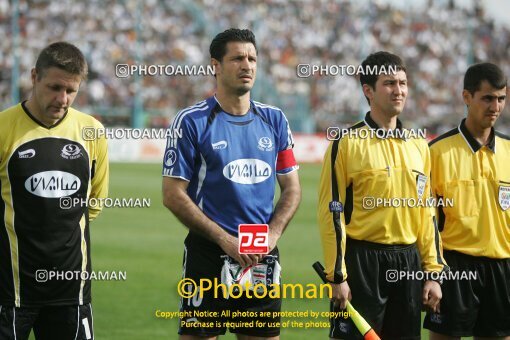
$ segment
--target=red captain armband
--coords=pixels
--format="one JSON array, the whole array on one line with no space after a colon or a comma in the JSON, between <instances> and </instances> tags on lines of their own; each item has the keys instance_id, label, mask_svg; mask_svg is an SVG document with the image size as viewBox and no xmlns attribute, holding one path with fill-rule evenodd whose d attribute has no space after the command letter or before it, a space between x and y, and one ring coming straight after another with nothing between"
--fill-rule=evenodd
<instances>
[{"instance_id":1,"label":"red captain armband","mask_svg":"<svg viewBox=\"0 0 510 340\"><path fill-rule=\"evenodd\" d=\"M276 171L281 173L285 173L289 172L294 169L297 165L292 149L288 149L281 151L278 153L276 166Z\"/></svg>"}]
</instances>

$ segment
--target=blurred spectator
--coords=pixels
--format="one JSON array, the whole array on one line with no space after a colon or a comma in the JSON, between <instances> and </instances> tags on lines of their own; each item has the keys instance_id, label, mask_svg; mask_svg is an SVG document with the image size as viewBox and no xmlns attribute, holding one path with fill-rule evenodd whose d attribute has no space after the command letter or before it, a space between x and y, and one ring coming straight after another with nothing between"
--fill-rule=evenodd
<instances>
[{"instance_id":1,"label":"blurred spectator","mask_svg":"<svg viewBox=\"0 0 510 340\"><path fill-rule=\"evenodd\" d=\"M230 27L250 27L256 34L259 52L259 77L264 78L268 93L276 93L277 97L294 96L306 98L316 131L325 131L328 126L342 126L355 122L368 107L360 89L358 80L352 76L315 76L307 78L297 78L296 69L297 64L356 65L370 53L384 49L400 54L407 64L411 89L404 115L409 127L426 127L430 133L440 133L456 125L465 111L461 98L462 78L469 62L488 61L496 63L509 75L510 30L484 17L483 8L478 7L468 10L456 7L454 1L429 1L423 9L400 10L379 2L333 1L301 1L263 0L249 3L240 0L146 1L83 0L59 2L19 0L19 38L18 60L20 67L20 96L25 99L31 87L29 74L38 50L53 41L68 40L84 51L90 66L89 84L82 91L75 104L87 112L95 112L107 124L129 124L135 94L141 95L148 127L165 127L180 108L187 106L214 92L211 76L146 76L138 83L132 78L118 78L115 74L116 64L177 65L209 65L208 43L216 33ZM0 98L3 110L9 105L11 93L11 71L14 57L11 19L13 14L12 1L0 0L0 31L5 38L0 40ZM510 119L505 113L498 128L510 133ZM286 110L291 122L302 117Z\"/></svg>"}]
</instances>

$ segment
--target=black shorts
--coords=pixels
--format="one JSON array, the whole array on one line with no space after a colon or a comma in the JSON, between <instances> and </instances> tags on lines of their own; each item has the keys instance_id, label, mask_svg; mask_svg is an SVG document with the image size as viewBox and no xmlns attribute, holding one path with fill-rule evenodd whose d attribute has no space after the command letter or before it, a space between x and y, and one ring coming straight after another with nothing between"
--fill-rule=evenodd
<instances>
[{"instance_id":1,"label":"black shorts","mask_svg":"<svg viewBox=\"0 0 510 340\"><path fill-rule=\"evenodd\" d=\"M347 280L352 294L352 305L382 339L420 339L421 327L421 303L422 281L418 280L393 280L394 276L386 274L390 271L404 271L408 272L421 270L420 257L415 245L385 245L355 240L347 238L345 259L348 276ZM364 339L350 318L339 317L330 319L330 337L342 339ZM331 304L330 311L340 311Z\"/></svg>"},{"instance_id":2,"label":"black shorts","mask_svg":"<svg viewBox=\"0 0 510 340\"><path fill-rule=\"evenodd\" d=\"M33 328L36 340L71 340L75 339L82 340L94 339L92 309L91 304L77 306L60 306L26 307L0 306L0 339L5 340L27 340Z\"/></svg>"},{"instance_id":3,"label":"black shorts","mask_svg":"<svg viewBox=\"0 0 510 340\"><path fill-rule=\"evenodd\" d=\"M255 297L253 292L248 292L249 298L243 292L231 294L237 298L230 297L226 299L221 288L217 290L213 288L202 293L203 295L201 299L197 291L193 297L181 298L180 311L187 315L179 320L179 334L184 335L206 336L210 337L225 334L227 328L232 332L251 336L268 337L279 336L280 328L276 327L280 320L280 316L260 317L261 312L279 313L281 309L281 297L271 298L269 294L257 293L260 298ZM218 284L222 284L222 270L225 264L225 260L229 261L236 265L237 263L227 256L218 245L194 233L189 233L185 241L185 246L183 264L183 278L190 278L199 286L200 279L207 279L214 284L215 279ZM276 248L260 262L266 264L268 269L267 273L258 273L255 275L261 275L269 290L271 286L273 274L279 279L279 254ZM217 313L215 317L212 313Z\"/></svg>"},{"instance_id":4,"label":"black shorts","mask_svg":"<svg viewBox=\"0 0 510 340\"><path fill-rule=\"evenodd\" d=\"M499 337L510 336L510 259L494 259L483 257L476 257L453 251L444 250L444 257L454 275L457 272L464 273L465 277L459 276L460 280L445 280L442 286L443 297L440 306L440 313L433 313L427 314L424 323L424 327L434 332L455 337L463 336L492 337ZM470 280L469 273L476 273L476 280Z\"/></svg>"}]
</instances>

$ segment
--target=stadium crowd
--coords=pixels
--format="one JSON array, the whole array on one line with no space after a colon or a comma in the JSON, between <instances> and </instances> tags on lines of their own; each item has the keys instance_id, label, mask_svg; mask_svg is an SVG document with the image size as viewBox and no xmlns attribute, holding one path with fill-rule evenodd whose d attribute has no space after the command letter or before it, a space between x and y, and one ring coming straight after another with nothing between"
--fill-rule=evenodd
<instances>
[{"instance_id":1,"label":"stadium crowd","mask_svg":"<svg viewBox=\"0 0 510 340\"><path fill-rule=\"evenodd\" d=\"M455 1L429 1L422 6L397 9L381 2L327 1L322 2L269 0L248 3L240 0L146 1L142 2L106 0L50 2L45 0L33 1L19 0L19 41L16 49L12 25L13 1L0 0L0 31L5 38L0 40L0 98L3 110L11 104L11 80L14 61L19 63L19 89L21 98L26 98L31 88L29 72L36 53L50 42L61 40L73 42L84 51L90 66L89 79L74 105L86 112L94 112L106 125L130 123L129 117L136 93L141 96L147 117L145 125L155 127L166 127L179 108L188 106L213 92L214 79L201 76L145 76L139 83L131 78L120 78L115 75L115 64L206 65L209 61L208 45L212 36L228 27L250 27L257 37L259 52L259 74L278 97L297 96L307 98L306 114L312 116L316 131L322 132L329 126L343 126L355 121L368 107L355 77L316 75L302 79L296 75L297 64L332 65L357 65L369 52L387 50L400 54L407 64L411 89L405 114L408 127L425 127L434 133L441 133L457 124L465 109L461 100L462 76L469 64L480 61L490 61L501 66L506 74L510 74L510 30L488 18L482 8L467 9L456 6ZM510 133L510 119L503 117L498 128ZM285 111L292 122L294 112L279 103Z\"/></svg>"}]
</instances>

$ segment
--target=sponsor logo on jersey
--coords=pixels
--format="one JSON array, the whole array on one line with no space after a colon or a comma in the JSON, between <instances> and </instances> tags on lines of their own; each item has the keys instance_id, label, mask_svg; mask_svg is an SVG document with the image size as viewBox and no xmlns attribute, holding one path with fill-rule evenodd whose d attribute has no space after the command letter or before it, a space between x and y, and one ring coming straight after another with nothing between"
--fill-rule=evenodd
<instances>
[{"instance_id":1,"label":"sponsor logo on jersey","mask_svg":"<svg viewBox=\"0 0 510 340\"><path fill-rule=\"evenodd\" d=\"M505 211L510 207L510 186L499 186L499 204L502 210Z\"/></svg>"},{"instance_id":2,"label":"sponsor logo on jersey","mask_svg":"<svg viewBox=\"0 0 510 340\"><path fill-rule=\"evenodd\" d=\"M34 157L36 153L34 149L29 149L22 151L18 151L18 155L20 159L25 159L32 158Z\"/></svg>"},{"instance_id":3,"label":"sponsor logo on jersey","mask_svg":"<svg viewBox=\"0 0 510 340\"><path fill-rule=\"evenodd\" d=\"M177 159L177 154L175 150L173 149L169 149L166 153L164 162L167 167L170 167L174 165Z\"/></svg>"},{"instance_id":4,"label":"sponsor logo on jersey","mask_svg":"<svg viewBox=\"0 0 510 340\"><path fill-rule=\"evenodd\" d=\"M228 145L226 141L224 140L222 140L215 143L212 143L211 145L214 150L217 150L226 149L227 145Z\"/></svg>"},{"instance_id":5,"label":"sponsor logo on jersey","mask_svg":"<svg viewBox=\"0 0 510 340\"><path fill-rule=\"evenodd\" d=\"M25 182L25 187L27 191L37 196L48 198L58 198L72 195L80 189L81 183L80 179L76 176L70 173L61 171L44 171L30 176Z\"/></svg>"},{"instance_id":6,"label":"sponsor logo on jersey","mask_svg":"<svg viewBox=\"0 0 510 340\"><path fill-rule=\"evenodd\" d=\"M82 156L80 147L78 145L74 144L68 144L63 147L61 155L64 159L76 159Z\"/></svg>"},{"instance_id":7,"label":"sponsor logo on jersey","mask_svg":"<svg viewBox=\"0 0 510 340\"><path fill-rule=\"evenodd\" d=\"M272 170L269 164L261 160L257 159L239 159L229 163L224 167L223 172L224 177L236 183L243 184L254 184L262 182L269 178L272 174Z\"/></svg>"},{"instance_id":8,"label":"sponsor logo on jersey","mask_svg":"<svg viewBox=\"0 0 510 340\"><path fill-rule=\"evenodd\" d=\"M259 139L258 144L258 148L263 151L271 151L274 149L272 140L268 137L263 137Z\"/></svg>"}]
</instances>

